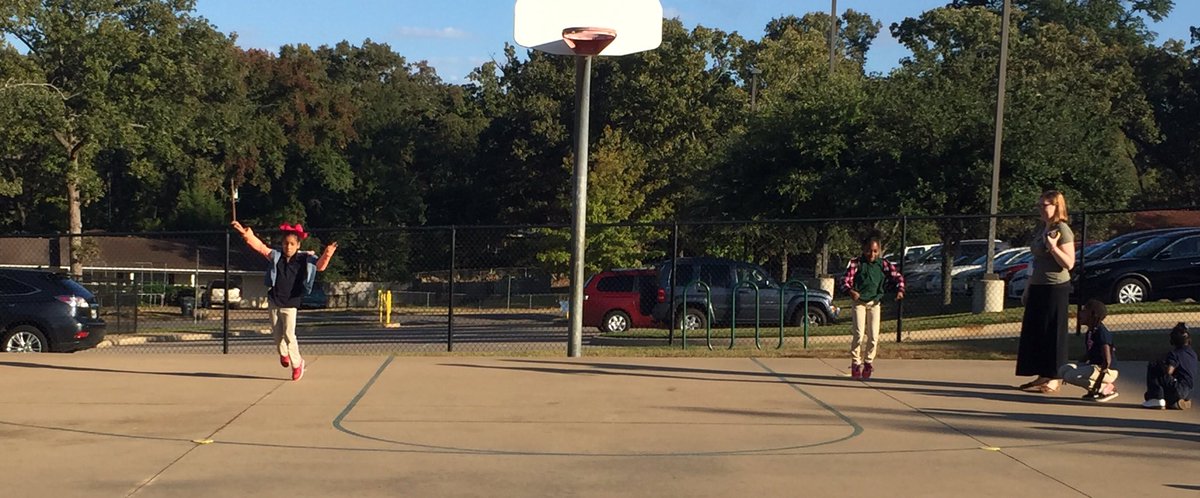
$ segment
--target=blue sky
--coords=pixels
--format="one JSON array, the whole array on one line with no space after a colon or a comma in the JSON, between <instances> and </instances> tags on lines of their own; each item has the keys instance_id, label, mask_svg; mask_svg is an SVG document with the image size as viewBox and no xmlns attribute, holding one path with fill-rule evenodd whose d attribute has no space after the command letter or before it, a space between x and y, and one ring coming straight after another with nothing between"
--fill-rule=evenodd
<instances>
[{"instance_id":1,"label":"blue sky","mask_svg":"<svg viewBox=\"0 0 1200 498\"><path fill-rule=\"evenodd\" d=\"M439 2L404 0L253 0L197 0L197 11L224 32L237 32L240 46L275 51L280 45L305 43L315 46L346 40L356 45L368 38L391 45L394 50L411 61L427 60L444 80L455 83L463 82L470 71L484 62L501 57L505 41L513 44L513 0L450 0ZM747 38L758 39L769 19L784 15L802 15L808 12L830 10L830 0L662 0L666 17L679 17L688 28L700 25L738 32ZM869 53L868 71L887 71L908 53L886 33L886 26L943 4L948 0L838 0L838 10L852 9L868 13L885 24L885 28ZM1189 23L1200 23L1200 0L1177 0L1172 16L1161 23L1151 25L1163 41L1168 38L1189 39Z\"/></svg>"}]
</instances>

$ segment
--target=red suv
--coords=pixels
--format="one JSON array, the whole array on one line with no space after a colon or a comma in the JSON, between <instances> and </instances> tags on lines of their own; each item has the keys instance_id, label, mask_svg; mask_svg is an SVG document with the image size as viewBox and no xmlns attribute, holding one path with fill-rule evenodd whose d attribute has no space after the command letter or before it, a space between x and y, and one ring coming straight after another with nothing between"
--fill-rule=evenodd
<instances>
[{"instance_id":1,"label":"red suv","mask_svg":"<svg viewBox=\"0 0 1200 498\"><path fill-rule=\"evenodd\" d=\"M588 280L584 288L583 326L594 326L606 333L624 332L632 328L650 328L658 326L651 314L656 301L657 285L657 272L652 269L621 269L601 272Z\"/></svg>"}]
</instances>

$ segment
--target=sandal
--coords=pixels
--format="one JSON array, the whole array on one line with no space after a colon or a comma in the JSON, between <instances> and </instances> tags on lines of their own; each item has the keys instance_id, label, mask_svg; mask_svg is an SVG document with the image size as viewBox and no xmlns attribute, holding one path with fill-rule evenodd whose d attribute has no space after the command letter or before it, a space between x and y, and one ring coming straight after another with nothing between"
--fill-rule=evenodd
<instances>
[{"instance_id":1,"label":"sandal","mask_svg":"<svg viewBox=\"0 0 1200 498\"><path fill-rule=\"evenodd\" d=\"M1040 377L1034 380L1021 385L1016 388L1023 391L1028 391L1032 392L1045 385L1051 380Z\"/></svg>"},{"instance_id":2,"label":"sandal","mask_svg":"<svg viewBox=\"0 0 1200 498\"><path fill-rule=\"evenodd\" d=\"M1039 386L1035 389L1031 390L1033 392L1037 392L1045 394L1050 394L1059 392L1059 386L1052 387L1047 384L1042 384L1044 385Z\"/></svg>"}]
</instances>

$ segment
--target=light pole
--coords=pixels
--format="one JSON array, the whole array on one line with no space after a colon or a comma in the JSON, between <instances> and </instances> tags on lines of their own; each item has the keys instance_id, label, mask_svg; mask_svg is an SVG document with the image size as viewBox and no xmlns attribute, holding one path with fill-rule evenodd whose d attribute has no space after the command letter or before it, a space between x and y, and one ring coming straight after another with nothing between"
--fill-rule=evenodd
<instances>
[{"instance_id":1,"label":"light pole","mask_svg":"<svg viewBox=\"0 0 1200 498\"><path fill-rule=\"evenodd\" d=\"M994 274L995 239L996 235L998 205L998 194L1002 149L1005 105L1009 31L1010 27L1010 20L1011 0L1004 0L1002 16L1000 58L998 72L998 91L995 122L994 151L993 156L989 228L987 246L987 257L985 274Z\"/></svg>"}]
</instances>

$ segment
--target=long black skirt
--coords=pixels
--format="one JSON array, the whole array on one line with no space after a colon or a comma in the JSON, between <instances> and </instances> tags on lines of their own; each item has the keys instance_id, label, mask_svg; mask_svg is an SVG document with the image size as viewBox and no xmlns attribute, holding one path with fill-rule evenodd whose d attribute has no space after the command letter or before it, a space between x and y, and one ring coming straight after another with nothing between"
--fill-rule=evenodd
<instances>
[{"instance_id":1,"label":"long black skirt","mask_svg":"<svg viewBox=\"0 0 1200 498\"><path fill-rule=\"evenodd\" d=\"M1052 285L1031 285L1028 290L1028 298L1021 329L1016 370L1017 376L1029 376L1034 375L1059 379L1058 368L1067 363L1068 350L1067 346L1068 310L1071 287L1069 283Z\"/></svg>"}]
</instances>

